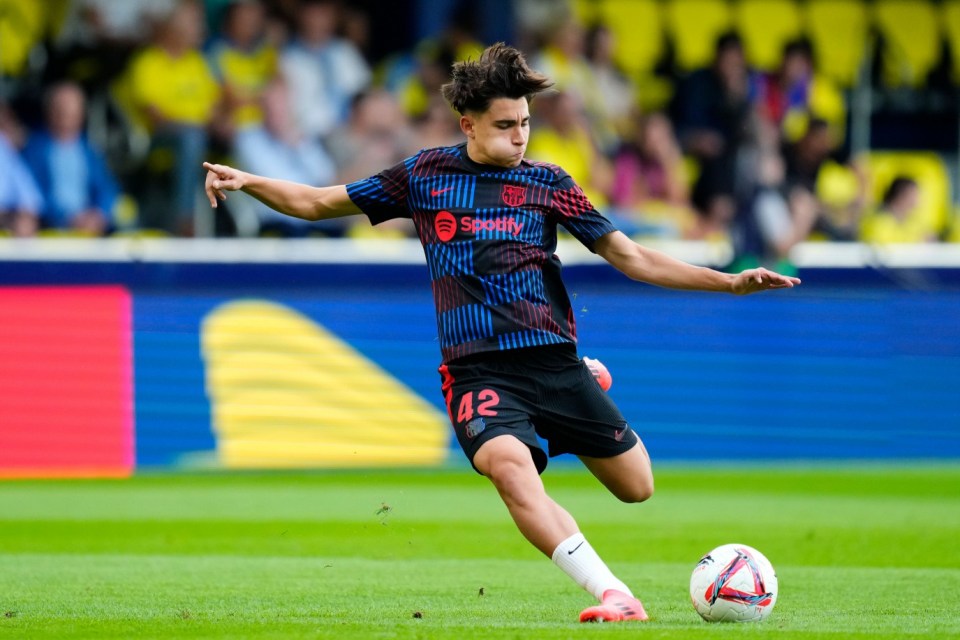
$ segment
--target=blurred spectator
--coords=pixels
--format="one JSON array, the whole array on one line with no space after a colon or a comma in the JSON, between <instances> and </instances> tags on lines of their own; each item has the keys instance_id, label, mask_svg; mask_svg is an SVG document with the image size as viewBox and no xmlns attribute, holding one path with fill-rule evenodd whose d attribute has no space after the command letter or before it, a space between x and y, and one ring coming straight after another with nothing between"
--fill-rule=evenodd
<instances>
[{"instance_id":1,"label":"blurred spectator","mask_svg":"<svg viewBox=\"0 0 960 640\"><path fill-rule=\"evenodd\" d=\"M112 82L123 73L134 53L154 38L159 28L176 6L178 0L131 0L120 2L113 0L63 0L66 4L66 18L52 40L44 78L55 80L70 79L80 84L89 98L92 110L96 109L99 98L107 93Z\"/></svg>"},{"instance_id":2,"label":"blurred spectator","mask_svg":"<svg viewBox=\"0 0 960 640\"><path fill-rule=\"evenodd\" d=\"M410 123L392 94L384 89L372 89L358 94L354 99L347 125L334 132L327 140L327 147L338 169L335 183L348 183L377 173L387 167L395 165L423 146L420 140L416 139ZM416 233L410 219L397 219L373 226L366 220L353 221L349 234L355 237L410 237Z\"/></svg>"},{"instance_id":3,"label":"blurred spectator","mask_svg":"<svg viewBox=\"0 0 960 640\"><path fill-rule=\"evenodd\" d=\"M815 199L819 214L812 239L835 241L856 241L859 235L860 222L865 210L865 205L868 200L869 172L865 159L857 159L845 165L831 158L824 163L818 175L815 194L811 194ZM794 193L799 191L794 187Z\"/></svg>"},{"instance_id":4,"label":"blurred spectator","mask_svg":"<svg viewBox=\"0 0 960 640\"><path fill-rule=\"evenodd\" d=\"M793 121L806 115L808 110L813 72L813 58L811 45L806 40L798 40L789 43L785 46L780 66L776 73L755 75L755 98L759 115L779 128L797 130ZM784 137L788 140L795 140L800 136L788 134Z\"/></svg>"},{"instance_id":5,"label":"blurred spectator","mask_svg":"<svg viewBox=\"0 0 960 640\"><path fill-rule=\"evenodd\" d=\"M327 147L340 181L371 175L420 148L453 144L462 139L457 117L438 96L453 62L479 54L483 40L498 32L511 33L531 54L532 65L551 76L572 101L537 98L529 153L553 158L579 178L594 201L626 228L698 239L726 238L733 224L734 240L741 243L745 212L753 212L753 253L768 261L784 254L781 234L770 232L785 203L791 226L815 216L814 239L849 241L868 235L930 236L893 203L865 216L869 182L864 171L843 156L847 110L842 94L813 67L816 52L803 35L786 45L777 71L761 75L748 68L740 40L733 31L716 41L714 63L679 80L669 119L648 113L637 131L638 86L615 65L614 25L591 22L602 13L592 0L496 0L497 12L478 0L413 0L387 10L385 3L309 0L0 0L0 93L34 133L29 144L18 128L5 127L5 151L25 149L19 160L5 156L3 225L29 235L39 226L102 232L110 227L104 156L140 205L140 225L189 234L199 186L196 167L211 139L217 153L275 144L301 160ZM892 93L874 104L869 141L897 138L892 147L931 145L913 135L918 106L929 103L931 118L918 117L935 130L956 100L926 96L928 85L907 101ZM69 94L88 98L86 131L58 138L47 108L56 94L69 114ZM283 71L294 121L285 126L264 122L263 104L280 103L271 80ZM757 121L772 124L780 134L786 177L778 181L777 148L751 140ZM85 180L97 180L98 214L72 216ZM372 89L367 55L391 57L379 67L376 83L393 93L393 102ZM205 22L214 35L205 65L198 56ZM947 113L944 140L954 140L955 119ZM886 111L910 110L910 127ZM25 162L36 176L11 178ZM82 95L59 84L65 78L81 86ZM62 167L80 166L81 148L86 169L76 172ZM295 129L313 142L300 141L286 129ZM407 16L403 6L429 12ZM928 188L921 180L921 206ZM404 34L385 38L384 29Z\"/></svg>"},{"instance_id":6,"label":"blurred spectator","mask_svg":"<svg viewBox=\"0 0 960 640\"><path fill-rule=\"evenodd\" d=\"M809 119L813 117L829 122L834 131L834 139L842 139L846 111L842 96L830 82L814 73L814 62L812 46L808 40L802 38L788 43L784 48L781 64L776 73L754 75L752 92L759 115L766 120L778 126L787 142L793 142L799 139L807 128Z\"/></svg>"},{"instance_id":7,"label":"blurred spectator","mask_svg":"<svg viewBox=\"0 0 960 640\"><path fill-rule=\"evenodd\" d=\"M708 191L706 187L706 183L698 181L694 186L691 197L695 215L692 224L687 230L685 235L687 239L713 242L728 241L730 237L730 227L735 217L737 210L737 200L732 191L718 190L712 189Z\"/></svg>"},{"instance_id":8,"label":"blurred spectator","mask_svg":"<svg viewBox=\"0 0 960 640\"><path fill-rule=\"evenodd\" d=\"M640 225L643 231L660 235L679 236L689 224L690 204L688 181L682 153L674 136L671 123L662 112L637 117L633 137L624 143L614 158L614 180L611 192L611 203L616 214Z\"/></svg>"},{"instance_id":9,"label":"blurred spectator","mask_svg":"<svg viewBox=\"0 0 960 640\"><path fill-rule=\"evenodd\" d=\"M318 186L331 185L336 177L334 164L318 140L306 137L298 131L291 117L287 84L282 78L276 78L262 92L263 124L246 127L239 131L235 140L234 153L240 168L258 174ZM311 223L280 214L255 200L254 206L260 225L261 235L278 235L286 237L302 237L315 230L330 235L342 235L343 226L337 219L320 223Z\"/></svg>"},{"instance_id":10,"label":"blurred spectator","mask_svg":"<svg viewBox=\"0 0 960 640\"><path fill-rule=\"evenodd\" d=\"M449 81L451 68L455 62L471 59L478 59L484 48L474 35L475 23L474 12L465 4L463 10L455 12L451 21L436 37L420 41L412 53L394 57L384 68L383 85L396 95L405 113L413 119L423 115L429 107L432 100L439 96L442 85Z\"/></svg>"},{"instance_id":11,"label":"blurred spectator","mask_svg":"<svg viewBox=\"0 0 960 640\"><path fill-rule=\"evenodd\" d=\"M816 219L817 210L812 198L802 195L788 194L785 179L785 166L782 158L774 147L769 145L760 148L755 158L754 174L756 179L750 194L742 201L732 226L731 237L735 255L735 262L731 270L761 266L784 269L789 272L796 271L788 262L789 251L798 243L807 238Z\"/></svg>"},{"instance_id":12,"label":"blurred spectator","mask_svg":"<svg viewBox=\"0 0 960 640\"><path fill-rule=\"evenodd\" d=\"M540 94L534 104L533 119L537 126L531 131L526 156L532 160L545 160L563 167L579 185L594 206L603 212L608 204L607 195L613 183L613 172L609 161L598 149L589 129L581 104L576 94L561 91Z\"/></svg>"},{"instance_id":13,"label":"blurred spectator","mask_svg":"<svg viewBox=\"0 0 960 640\"><path fill-rule=\"evenodd\" d=\"M351 99L370 84L371 74L368 64L352 42L336 36L339 13L338 5L332 0L302 0L298 16L296 39L284 50L281 59L281 68L289 83L297 127L308 136L323 137L331 133L347 119Z\"/></svg>"},{"instance_id":14,"label":"blurred spectator","mask_svg":"<svg viewBox=\"0 0 960 640\"><path fill-rule=\"evenodd\" d=\"M100 236L107 232L111 224L113 210L118 194L118 187L100 151L90 144L83 134L85 119L85 97L78 84L63 82L48 88L45 107L47 127L31 134L23 153L24 158L43 194L45 205L42 210L41 225L46 228L76 231L87 235Z\"/></svg>"},{"instance_id":15,"label":"blurred spectator","mask_svg":"<svg viewBox=\"0 0 960 640\"><path fill-rule=\"evenodd\" d=\"M751 73L746 65L741 38L733 32L718 38L714 61L711 67L695 71L680 83L673 106L674 120L682 148L698 161L700 172L694 191L694 203L704 216L717 222L731 213L728 201L735 192L737 155L749 130L751 107L749 90Z\"/></svg>"},{"instance_id":16,"label":"blurred spectator","mask_svg":"<svg viewBox=\"0 0 960 640\"><path fill-rule=\"evenodd\" d=\"M0 233L6 232L16 237L29 237L36 233L38 226L38 215L43 203L42 196L29 171L2 128L0 128Z\"/></svg>"},{"instance_id":17,"label":"blurred spectator","mask_svg":"<svg viewBox=\"0 0 960 640\"><path fill-rule=\"evenodd\" d=\"M17 150L23 143L25 136L23 128L7 104L0 98L0 235L11 234L18 237L26 237L34 235L38 227L39 212L43 204L42 195Z\"/></svg>"},{"instance_id":18,"label":"blurred spectator","mask_svg":"<svg viewBox=\"0 0 960 640\"><path fill-rule=\"evenodd\" d=\"M345 184L382 171L386 167L392 166L407 157L416 142L413 138L409 123L395 98L386 90L374 89L357 95L353 102L348 123L329 136L327 140L327 147L338 169L336 182Z\"/></svg>"},{"instance_id":19,"label":"blurred spectator","mask_svg":"<svg viewBox=\"0 0 960 640\"><path fill-rule=\"evenodd\" d=\"M200 7L195 1L183 0L160 28L156 43L139 52L131 62L126 79L133 116L145 125L151 136L151 150L146 167L147 193L141 193L141 226L163 229L170 232L191 235L196 193L198 188L197 172L207 145L207 127L210 123L219 97L218 84L199 48L203 38L203 18ZM172 179L172 190L163 185L164 178Z\"/></svg>"},{"instance_id":20,"label":"blurred spectator","mask_svg":"<svg viewBox=\"0 0 960 640\"><path fill-rule=\"evenodd\" d=\"M597 94L603 98L597 101L596 123L594 125L601 147L606 153L614 153L623 137L629 134L634 113L639 109L637 98L637 86L617 65L614 58L616 43L613 31L603 25L596 25L588 31L586 38L586 55Z\"/></svg>"},{"instance_id":21,"label":"blurred spectator","mask_svg":"<svg viewBox=\"0 0 960 640\"><path fill-rule=\"evenodd\" d=\"M584 28L576 18L571 17L559 23L547 36L547 41L534 57L531 66L553 80L555 88L575 94L582 100L591 95L596 89L586 54L586 33Z\"/></svg>"},{"instance_id":22,"label":"blurred spectator","mask_svg":"<svg viewBox=\"0 0 960 640\"><path fill-rule=\"evenodd\" d=\"M919 185L914 179L900 176L893 180L885 193L881 205L873 212L866 215L861 223L860 238L863 242L875 244L906 243L918 243L934 241L936 237L922 216L915 215L919 198Z\"/></svg>"},{"instance_id":23,"label":"blurred spectator","mask_svg":"<svg viewBox=\"0 0 960 640\"><path fill-rule=\"evenodd\" d=\"M413 121L413 135L411 141L413 145L409 150L409 156L421 148L431 148L443 146L452 146L464 141L459 126L459 116L438 93L429 103L427 111Z\"/></svg>"},{"instance_id":24,"label":"blurred spectator","mask_svg":"<svg viewBox=\"0 0 960 640\"><path fill-rule=\"evenodd\" d=\"M590 129L590 134L602 152L612 152L615 147L612 128L607 118L605 101L608 97L602 93L587 55L587 34L581 23L572 17L563 21L552 31L548 34L548 41L532 60L531 66L554 81L554 88L572 95L586 117L585 123Z\"/></svg>"},{"instance_id":25,"label":"blurred spectator","mask_svg":"<svg viewBox=\"0 0 960 640\"><path fill-rule=\"evenodd\" d=\"M14 111L4 100L0 95L0 132L6 139L9 145L17 149L22 148L26 140L26 131L24 127L17 117Z\"/></svg>"},{"instance_id":26,"label":"blurred spectator","mask_svg":"<svg viewBox=\"0 0 960 640\"><path fill-rule=\"evenodd\" d=\"M222 35L210 45L208 55L211 67L220 84L222 95L222 119L218 117L218 124L223 125L221 132L227 140L238 130L261 123L263 119L259 98L261 93L277 72L278 57L276 49L265 40L266 16L263 5L257 0L232 0L223 13Z\"/></svg>"},{"instance_id":27,"label":"blurred spectator","mask_svg":"<svg viewBox=\"0 0 960 640\"><path fill-rule=\"evenodd\" d=\"M800 186L811 192L815 191L818 175L823 164L833 153L835 145L828 123L820 119L811 119L802 137L794 143L788 143L784 147L787 164L787 173L788 181L793 186Z\"/></svg>"},{"instance_id":28,"label":"blurred spectator","mask_svg":"<svg viewBox=\"0 0 960 640\"><path fill-rule=\"evenodd\" d=\"M812 200L818 216L815 227L818 232L829 240L854 241L858 233L859 218L866 195L866 180L861 169L854 165L851 169L857 180L856 192L850 200L834 207L828 207L817 198L818 180L823 167L833 154L836 145L830 125L822 119L814 118L808 122L806 130L800 139L783 147L786 164L786 185L793 201L805 203Z\"/></svg>"}]
</instances>

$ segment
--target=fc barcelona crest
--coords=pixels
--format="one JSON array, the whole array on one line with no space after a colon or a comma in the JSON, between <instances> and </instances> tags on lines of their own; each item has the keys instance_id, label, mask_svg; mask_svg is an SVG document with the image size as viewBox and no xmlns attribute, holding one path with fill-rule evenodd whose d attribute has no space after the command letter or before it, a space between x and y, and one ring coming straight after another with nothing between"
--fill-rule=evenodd
<instances>
[{"instance_id":1,"label":"fc barcelona crest","mask_svg":"<svg viewBox=\"0 0 960 640\"><path fill-rule=\"evenodd\" d=\"M503 185L501 194L503 202L508 206L515 207L522 205L525 200L526 187L521 187L507 184Z\"/></svg>"}]
</instances>

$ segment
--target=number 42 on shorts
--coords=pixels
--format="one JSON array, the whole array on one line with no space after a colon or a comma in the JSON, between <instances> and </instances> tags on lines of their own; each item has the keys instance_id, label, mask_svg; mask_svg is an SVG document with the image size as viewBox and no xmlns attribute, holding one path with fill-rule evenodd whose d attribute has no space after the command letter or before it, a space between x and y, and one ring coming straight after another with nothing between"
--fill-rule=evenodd
<instances>
[{"instance_id":1,"label":"number 42 on shorts","mask_svg":"<svg viewBox=\"0 0 960 640\"><path fill-rule=\"evenodd\" d=\"M483 417L490 417L498 415L495 407L500 403L500 398L496 391L489 389L482 389L476 395L477 402L476 409L476 415ZM468 391L461 397L457 412L457 423L463 423L468 422L474 418L474 391Z\"/></svg>"}]
</instances>

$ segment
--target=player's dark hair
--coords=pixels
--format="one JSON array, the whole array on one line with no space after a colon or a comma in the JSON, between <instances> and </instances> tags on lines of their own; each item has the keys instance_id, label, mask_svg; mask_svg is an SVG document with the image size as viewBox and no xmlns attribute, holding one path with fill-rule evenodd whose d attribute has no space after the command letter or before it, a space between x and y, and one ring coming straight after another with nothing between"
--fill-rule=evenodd
<instances>
[{"instance_id":1,"label":"player's dark hair","mask_svg":"<svg viewBox=\"0 0 960 640\"><path fill-rule=\"evenodd\" d=\"M453 64L451 81L442 87L442 95L460 115L469 111L482 113L488 109L491 101L498 98L525 98L529 101L534 95L547 89L553 84L546 76L530 69L522 53L516 49L500 42L485 49L478 60L468 60Z\"/></svg>"}]
</instances>

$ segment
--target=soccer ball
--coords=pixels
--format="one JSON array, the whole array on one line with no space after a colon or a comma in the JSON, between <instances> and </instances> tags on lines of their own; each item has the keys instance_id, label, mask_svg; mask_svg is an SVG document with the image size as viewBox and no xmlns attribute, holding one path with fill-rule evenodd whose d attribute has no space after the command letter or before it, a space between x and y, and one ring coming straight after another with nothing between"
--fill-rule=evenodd
<instances>
[{"instance_id":1,"label":"soccer ball","mask_svg":"<svg viewBox=\"0 0 960 640\"><path fill-rule=\"evenodd\" d=\"M764 555L752 547L741 544L725 544L714 549L700 559L693 571L690 582L690 593L694 608L704 620L711 622L742 622L763 620L771 611L777 599L778 583L774 568Z\"/></svg>"}]
</instances>

